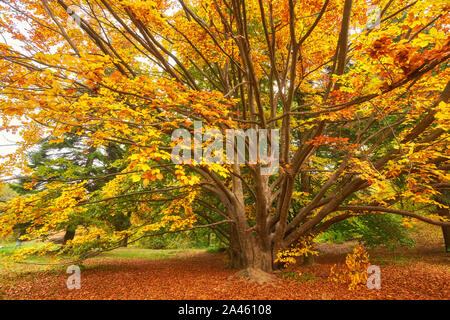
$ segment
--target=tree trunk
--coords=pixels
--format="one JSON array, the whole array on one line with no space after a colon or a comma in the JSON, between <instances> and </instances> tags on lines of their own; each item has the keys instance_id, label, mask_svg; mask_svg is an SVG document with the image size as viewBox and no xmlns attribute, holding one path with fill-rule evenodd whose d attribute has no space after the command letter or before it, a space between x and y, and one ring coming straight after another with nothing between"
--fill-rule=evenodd
<instances>
[{"instance_id":1,"label":"tree trunk","mask_svg":"<svg viewBox=\"0 0 450 320\"><path fill-rule=\"evenodd\" d=\"M253 248L253 250L246 249L245 251L241 249L235 248L230 247L228 251L230 261L229 263L229 267L235 269L248 269L246 268L260 269L266 272L273 272L273 262L272 255L267 252L263 252L258 248Z\"/></svg>"},{"instance_id":2,"label":"tree trunk","mask_svg":"<svg viewBox=\"0 0 450 320\"><path fill-rule=\"evenodd\" d=\"M128 245L128 238L130 237L126 236L121 242L121 246L123 247L127 247Z\"/></svg>"},{"instance_id":3,"label":"tree trunk","mask_svg":"<svg viewBox=\"0 0 450 320\"><path fill-rule=\"evenodd\" d=\"M450 227L445 227L444 225L442 228L444 240L445 248L446 252L450 252Z\"/></svg>"},{"instance_id":4,"label":"tree trunk","mask_svg":"<svg viewBox=\"0 0 450 320\"><path fill-rule=\"evenodd\" d=\"M66 244L68 240L73 240L74 236L75 236L75 232L76 228L70 227L70 226L66 228L66 231L63 240L63 244Z\"/></svg>"},{"instance_id":5,"label":"tree trunk","mask_svg":"<svg viewBox=\"0 0 450 320\"><path fill-rule=\"evenodd\" d=\"M308 255L304 255L303 257L303 261L302 265L305 266L310 266L314 265L315 259L314 260L314 255L310 254Z\"/></svg>"},{"instance_id":6,"label":"tree trunk","mask_svg":"<svg viewBox=\"0 0 450 320\"><path fill-rule=\"evenodd\" d=\"M446 226L442 226L442 230L443 234L445 248L446 252L450 252L450 227ZM437 213L441 216L448 218L450 218L450 214L448 209L444 208L438 208Z\"/></svg>"},{"instance_id":7,"label":"tree trunk","mask_svg":"<svg viewBox=\"0 0 450 320\"><path fill-rule=\"evenodd\" d=\"M252 238L248 237L248 239L241 241L239 250L236 245L230 255L230 266L239 267L240 271L236 273L236 278L244 279L251 282L255 282L260 284L275 281L277 278L272 274L273 268L273 260L271 252L263 251L261 247L255 244Z\"/></svg>"},{"instance_id":8,"label":"tree trunk","mask_svg":"<svg viewBox=\"0 0 450 320\"><path fill-rule=\"evenodd\" d=\"M230 225L230 266L242 269L237 275L239 278L243 278L260 283L276 280L272 274L273 268L273 263L272 248L267 236L268 231L259 220L263 219L266 220L265 215L269 211L266 205L256 208L257 222L255 226L249 226L248 219L245 209L245 203L242 185L242 181L233 176L233 190L235 197L232 197L228 207L229 216L234 218L235 223ZM255 183L259 197L263 203L267 203L268 196L264 192L267 188L268 178L264 179L256 179ZM238 175L239 172L239 166L235 164L233 168Z\"/></svg>"},{"instance_id":9,"label":"tree trunk","mask_svg":"<svg viewBox=\"0 0 450 320\"><path fill-rule=\"evenodd\" d=\"M445 249L446 252L450 252L450 227L444 226L442 226L442 230L443 234ZM438 190L441 191L442 195L436 197L436 201L437 201L442 204L447 206L450 205L450 191L446 190ZM438 207L437 210L437 214L440 216L450 219L450 214L449 209L445 208L442 208Z\"/></svg>"},{"instance_id":10,"label":"tree trunk","mask_svg":"<svg viewBox=\"0 0 450 320\"><path fill-rule=\"evenodd\" d=\"M230 243L228 251L229 259L229 263L228 267L230 268L237 269L244 269L246 266L245 260L245 256L241 248L239 241L239 239L235 225L231 225L230 228Z\"/></svg>"},{"instance_id":11,"label":"tree trunk","mask_svg":"<svg viewBox=\"0 0 450 320\"><path fill-rule=\"evenodd\" d=\"M228 251L230 260L229 267L237 269L257 269L270 274L273 270L273 259L271 250L263 250L251 232L239 232L235 226L231 226L230 246Z\"/></svg>"}]
</instances>

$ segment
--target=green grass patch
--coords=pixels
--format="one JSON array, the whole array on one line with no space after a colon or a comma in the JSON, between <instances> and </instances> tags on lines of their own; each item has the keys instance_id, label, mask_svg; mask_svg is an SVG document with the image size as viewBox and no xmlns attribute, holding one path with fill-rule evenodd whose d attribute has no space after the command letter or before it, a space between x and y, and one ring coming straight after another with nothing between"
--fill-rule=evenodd
<instances>
[{"instance_id":1,"label":"green grass patch","mask_svg":"<svg viewBox=\"0 0 450 320\"><path fill-rule=\"evenodd\" d=\"M206 247L205 250L206 252L211 253L218 253L225 252L226 250L226 248L220 247Z\"/></svg>"},{"instance_id":2,"label":"green grass patch","mask_svg":"<svg viewBox=\"0 0 450 320\"><path fill-rule=\"evenodd\" d=\"M182 249L169 249L165 250L161 249L161 250L133 248L119 248L114 250L103 253L98 257L107 258L126 258L133 259L131 258L144 259L154 259L156 260L168 258L175 256L181 252L186 251Z\"/></svg>"},{"instance_id":3,"label":"green grass patch","mask_svg":"<svg viewBox=\"0 0 450 320\"><path fill-rule=\"evenodd\" d=\"M22 243L22 245L20 246L16 246L15 242L2 242L4 243L0 243L0 256L3 255L10 255L16 250L22 248L31 247L36 244L32 243Z\"/></svg>"},{"instance_id":4,"label":"green grass patch","mask_svg":"<svg viewBox=\"0 0 450 320\"><path fill-rule=\"evenodd\" d=\"M15 242L1 243L0 253L0 276L11 275L15 274L18 275L22 274L50 270L57 270L66 268L68 265L54 266L55 260L48 256L32 256L24 260L20 263L15 263L1 258L1 257L10 256L18 249L35 245L34 243L23 243L21 247L16 247ZM102 253L94 258L107 259L145 259L152 260L173 259L185 257L189 257L189 254L201 251L209 251L206 249L147 249L131 247L120 248ZM101 264L106 268L110 268L109 263L99 263L85 265L78 263L82 268L98 268ZM62 261L67 262L74 258L68 256L61 256Z\"/></svg>"},{"instance_id":5,"label":"green grass patch","mask_svg":"<svg viewBox=\"0 0 450 320\"><path fill-rule=\"evenodd\" d=\"M418 255L408 254L401 254L392 256L374 257L373 259L374 263L381 265L397 265L406 266L414 264L416 261L421 260L422 257Z\"/></svg>"},{"instance_id":6,"label":"green grass patch","mask_svg":"<svg viewBox=\"0 0 450 320\"><path fill-rule=\"evenodd\" d=\"M281 274L281 277L286 280L296 281L297 282L311 284L317 281L318 279L314 275L306 273L299 274L296 272L292 271L288 271Z\"/></svg>"},{"instance_id":7,"label":"green grass patch","mask_svg":"<svg viewBox=\"0 0 450 320\"><path fill-rule=\"evenodd\" d=\"M24 243L20 246L16 246L15 242L4 242L0 244L0 274L17 273L24 273L38 271L42 271L48 269L45 264L52 263L52 258L45 256L32 256L25 259L20 263L15 263L2 258L10 256L17 250L23 248L31 247L35 245L35 243Z\"/></svg>"}]
</instances>

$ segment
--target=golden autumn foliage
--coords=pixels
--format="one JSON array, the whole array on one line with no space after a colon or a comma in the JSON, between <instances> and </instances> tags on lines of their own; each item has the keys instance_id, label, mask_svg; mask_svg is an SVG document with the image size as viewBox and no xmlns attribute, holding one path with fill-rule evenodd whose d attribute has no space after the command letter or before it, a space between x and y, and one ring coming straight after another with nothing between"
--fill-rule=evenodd
<instances>
[{"instance_id":1,"label":"golden autumn foliage","mask_svg":"<svg viewBox=\"0 0 450 320\"><path fill-rule=\"evenodd\" d=\"M26 225L25 239L48 239L49 235L76 225L76 236L54 252L80 254L113 248L125 240L132 242L162 232L172 232L211 226L231 248L234 266L259 268L270 271L278 253L291 247L304 237L315 236L332 225L355 214L374 213L396 214L442 226L450 226L447 217L432 215L436 208L449 208L435 199L449 184L449 103L450 92L448 60L450 56L448 4L444 1L334 0L232 0L97 0L0 0L0 31L4 38L0 43L0 131L19 132L22 139L16 152L1 157L0 175L4 180L20 174L30 192L0 204L0 237L13 233L17 225ZM211 128L223 133L229 129L278 129L280 133L279 164L276 175L261 174L262 163L212 164L205 161L177 164L171 162L171 151L176 143L170 139L174 129L185 129L192 134L194 121L202 121L203 129ZM69 136L77 136L88 151L90 147L105 153L110 146L118 146L123 154L112 162L105 175L87 176L65 172L58 175L43 175L29 166L28 151L49 135L56 146ZM126 215L130 222L126 228L114 228L112 220L118 212ZM304 251L296 249L288 254L295 257ZM104 181L93 189L92 183Z\"/></svg>"},{"instance_id":2,"label":"golden autumn foliage","mask_svg":"<svg viewBox=\"0 0 450 320\"><path fill-rule=\"evenodd\" d=\"M346 257L344 265L332 265L330 272L329 279L334 282L347 284L349 290L355 290L358 285L366 285L368 275L367 274L367 269L370 265L369 260L369 255L363 247L358 245L354 248L353 252L348 254Z\"/></svg>"},{"instance_id":3,"label":"golden autumn foliage","mask_svg":"<svg viewBox=\"0 0 450 320\"><path fill-rule=\"evenodd\" d=\"M311 237L305 237L299 240L297 244L291 248L279 251L276 258L273 262L278 262L282 263L284 267L288 267L288 266L297 262L297 257L308 256L315 256L320 253L312 248L312 242L313 238Z\"/></svg>"}]
</instances>

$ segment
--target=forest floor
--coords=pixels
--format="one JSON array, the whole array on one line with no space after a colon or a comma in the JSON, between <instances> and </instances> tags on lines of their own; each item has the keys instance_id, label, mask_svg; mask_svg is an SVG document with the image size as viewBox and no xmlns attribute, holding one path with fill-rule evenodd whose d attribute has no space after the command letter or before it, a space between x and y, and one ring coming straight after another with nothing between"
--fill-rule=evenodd
<instances>
[{"instance_id":1,"label":"forest floor","mask_svg":"<svg viewBox=\"0 0 450 320\"><path fill-rule=\"evenodd\" d=\"M351 251L356 243L331 244L319 243L316 248L322 252L313 266L295 265L276 275L279 280L272 283L260 285L233 277L237 270L226 269L227 259L226 253L210 253L203 250L155 250L128 248L120 249L98 258L92 258L85 262L85 267L81 272L81 290L68 290L66 284L69 275L62 269L45 270L41 267L30 265L22 265L12 268L0 268L0 299L180 299L327 299L450 299L450 255L443 250L442 237L435 227L432 232L421 232L417 237L417 244L415 248L398 250L378 249L370 253L370 262L381 267L381 288L370 290L363 284L351 292L345 284L337 284L328 279L333 263L344 263L346 254Z\"/></svg>"}]
</instances>

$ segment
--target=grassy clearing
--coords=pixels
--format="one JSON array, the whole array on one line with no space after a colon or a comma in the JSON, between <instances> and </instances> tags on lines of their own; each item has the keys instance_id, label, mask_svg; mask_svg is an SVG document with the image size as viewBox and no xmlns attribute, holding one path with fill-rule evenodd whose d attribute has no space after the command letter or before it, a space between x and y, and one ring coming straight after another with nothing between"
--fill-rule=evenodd
<instances>
[{"instance_id":1,"label":"grassy clearing","mask_svg":"<svg viewBox=\"0 0 450 320\"><path fill-rule=\"evenodd\" d=\"M136 259L150 259L155 260L171 258L178 256L181 253L185 253L189 251L189 249L153 249L131 248L119 248L114 250L103 253L98 257L105 258L113 258Z\"/></svg>"},{"instance_id":2,"label":"grassy clearing","mask_svg":"<svg viewBox=\"0 0 450 320\"><path fill-rule=\"evenodd\" d=\"M380 265L396 265L405 266L414 264L420 261L421 257L417 255L404 254L400 254L398 255L390 256L378 257L374 257L372 260Z\"/></svg>"},{"instance_id":3,"label":"grassy clearing","mask_svg":"<svg viewBox=\"0 0 450 320\"><path fill-rule=\"evenodd\" d=\"M352 242L340 245L330 244L323 245L324 252L318 257L314 266L294 266L277 274L281 281L277 286L253 286L241 281L228 280L237 271L225 268L226 254L217 248L187 249L169 249L161 250L132 247L115 249L88 260L81 270L88 270L84 275L83 290L67 291L64 282L67 278L65 267L53 267L48 270L43 266L16 264L11 264L10 269L0 272L0 299L21 299L25 298L50 299L150 299L256 299L267 299L271 296L286 299L428 299L448 299L448 281L450 257L442 251L442 238L430 241L430 237L422 236L426 241L425 245L418 241L418 247L411 249L390 250L383 248L370 252L370 263L381 266L382 272L382 290L364 290L365 287L355 293L348 290L347 286L340 286L330 282L328 278L332 265L336 263L345 263L345 256L353 247ZM2 244L1 252L11 254L15 249L15 243ZM50 257L34 258L30 261L49 261Z\"/></svg>"},{"instance_id":4,"label":"grassy clearing","mask_svg":"<svg viewBox=\"0 0 450 320\"><path fill-rule=\"evenodd\" d=\"M22 246L18 247L16 246L15 242L4 242L0 243L0 256L3 255L9 255L13 253L16 249L20 248L29 247L33 246L33 243L23 243Z\"/></svg>"},{"instance_id":5,"label":"grassy clearing","mask_svg":"<svg viewBox=\"0 0 450 320\"><path fill-rule=\"evenodd\" d=\"M22 243L21 247L16 246L15 242L2 242L0 245L0 275L9 275L14 274L19 276L28 273L48 270L47 266L42 264L51 263L51 258L46 256L40 257L34 256L26 259L21 263L14 263L2 258L12 255L14 251L20 248L29 247L33 246L33 243Z\"/></svg>"},{"instance_id":6,"label":"grassy clearing","mask_svg":"<svg viewBox=\"0 0 450 320\"><path fill-rule=\"evenodd\" d=\"M375 256L371 258L372 263L382 266L385 265L410 266L422 263L439 266L449 266L450 258L444 254L426 255L411 254L403 253L388 255L380 256Z\"/></svg>"},{"instance_id":7,"label":"grassy clearing","mask_svg":"<svg viewBox=\"0 0 450 320\"><path fill-rule=\"evenodd\" d=\"M64 268L64 266L52 266L52 264L56 262L49 256L36 257L34 256L26 259L21 263L16 263L8 262L4 259L1 259L1 257L9 256L13 254L15 250L26 247L30 247L34 245L34 243L23 242L21 247L17 247L15 242L2 242L0 245L0 276L13 275L21 275L29 273L44 271L57 270ZM128 247L126 248L120 248L102 253L96 257L104 259L144 259L155 260L181 258L188 257L193 254L201 252L210 251L210 248L204 249L149 249ZM95 263L94 265L89 265L89 268L102 267ZM63 256L64 260L70 260L71 256Z\"/></svg>"},{"instance_id":8,"label":"grassy clearing","mask_svg":"<svg viewBox=\"0 0 450 320\"><path fill-rule=\"evenodd\" d=\"M298 273L294 271L287 271L289 272L284 272L281 274L281 278L287 280L295 281L301 283L311 284L315 283L318 279L317 277L312 274L306 273Z\"/></svg>"}]
</instances>

